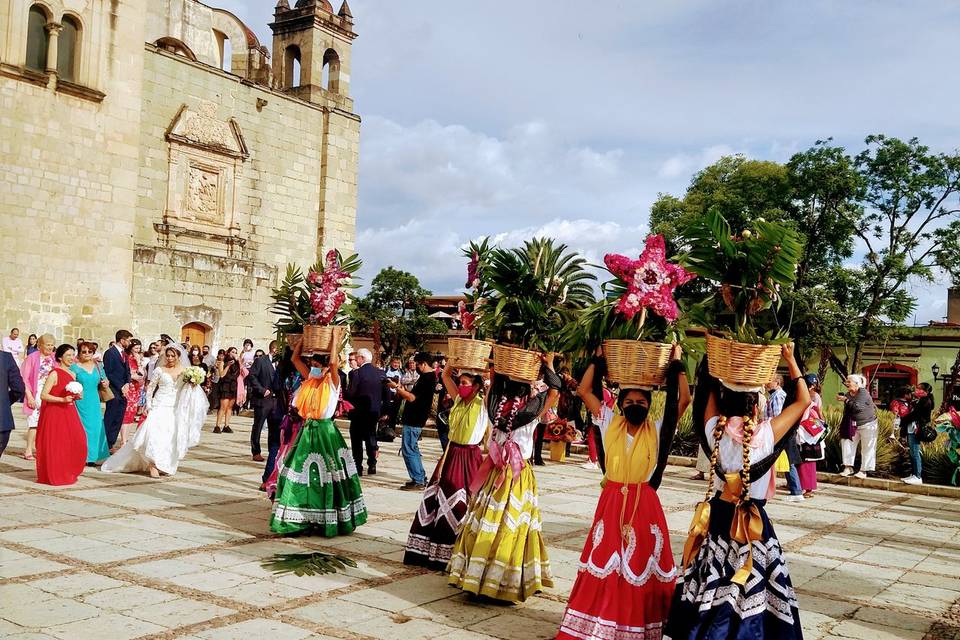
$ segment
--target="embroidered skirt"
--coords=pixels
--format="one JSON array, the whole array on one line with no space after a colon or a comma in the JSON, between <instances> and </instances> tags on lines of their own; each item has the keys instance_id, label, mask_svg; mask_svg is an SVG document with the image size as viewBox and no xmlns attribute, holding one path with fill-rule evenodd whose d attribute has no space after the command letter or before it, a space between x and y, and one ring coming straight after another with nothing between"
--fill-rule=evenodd
<instances>
[{"instance_id":1,"label":"embroidered skirt","mask_svg":"<svg viewBox=\"0 0 960 640\"><path fill-rule=\"evenodd\" d=\"M367 521L367 512L354 460L342 436L330 420L308 420L300 429L293 447L287 454L278 476L277 491L269 526L273 532L285 534L307 532L327 537L348 534Z\"/></svg>"},{"instance_id":2,"label":"embroidered skirt","mask_svg":"<svg viewBox=\"0 0 960 640\"><path fill-rule=\"evenodd\" d=\"M538 505L536 480L529 464L525 464L516 478L510 465L502 469L494 468L472 501L460 533L454 545L448 569L450 574L449 583L468 592L510 602L521 602L544 588L553 586L548 557L542 536L542 522Z\"/></svg>"},{"instance_id":3,"label":"embroidered skirt","mask_svg":"<svg viewBox=\"0 0 960 640\"><path fill-rule=\"evenodd\" d=\"M409 533L404 559L405 564L420 565L437 570L444 570L450 560L454 543L468 508L468 488L482 461L480 445L462 445L450 442L444 458L437 466L430 481L424 491L422 500Z\"/></svg>"},{"instance_id":4,"label":"embroidered skirt","mask_svg":"<svg viewBox=\"0 0 960 640\"><path fill-rule=\"evenodd\" d=\"M608 481L603 489L596 511L594 522L580 558L578 573L557 638L587 640L659 640L669 611L676 575L665 517L657 493L646 484L625 485ZM621 518L629 519L621 530Z\"/></svg>"},{"instance_id":5,"label":"embroidered skirt","mask_svg":"<svg viewBox=\"0 0 960 640\"><path fill-rule=\"evenodd\" d=\"M716 497L711 502L711 516L708 536L696 556L679 579L664 636L668 640L802 640L802 633L797 601L790 579L782 549L764 508L765 501L752 501L759 507L763 528L761 541L753 543L753 566L751 575L744 586L732 583L731 578L743 564L749 550L747 546L731 541L729 534L735 506Z\"/></svg>"},{"instance_id":6,"label":"embroidered skirt","mask_svg":"<svg viewBox=\"0 0 960 640\"><path fill-rule=\"evenodd\" d=\"M284 464L290 452L296 443L299 431L303 424L302 418L288 413L283 419L280 426L280 445L276 455L274 468L264 484L265 491L270 500L274 500L277 490L279 476L285 468Z\"/></svg>"}]
</instances>

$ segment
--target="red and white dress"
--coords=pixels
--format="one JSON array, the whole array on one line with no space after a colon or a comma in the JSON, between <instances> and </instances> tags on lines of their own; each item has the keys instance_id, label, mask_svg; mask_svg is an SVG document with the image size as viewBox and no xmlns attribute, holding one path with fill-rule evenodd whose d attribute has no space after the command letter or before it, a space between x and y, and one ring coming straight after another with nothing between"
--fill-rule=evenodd
<instances>
[{"instance_id":1,"label":"red and white dress","mask_svg":"<svg viewBox=\"0 0 960 640\"><path fill-rule=\"evenodd\" d=\"M659 640L669 611L676 575L666 520L657 493L647 484L656 467L659 425L646 424L633 438L627 433L625 421L604 406L599 423L605 446L607 470L594 521L580 559L578 573L557 638L584 640Z\"/></svg>"}]
</instances>

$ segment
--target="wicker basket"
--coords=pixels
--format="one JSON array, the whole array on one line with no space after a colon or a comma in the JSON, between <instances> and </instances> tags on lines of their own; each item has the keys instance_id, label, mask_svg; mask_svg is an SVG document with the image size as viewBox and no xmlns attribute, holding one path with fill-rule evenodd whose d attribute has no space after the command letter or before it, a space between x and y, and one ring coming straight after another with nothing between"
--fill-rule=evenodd
<instances>
[{"instance_id":1,"label":"wicker basket","mask_svg":"<svg viewBox=\"0 0 960 640\"><path fill-rule=\"evenodd\" d=\"M488 367L492 346L492 342L461 338L448 338L448 356L452 367L459 370L463 370L480 372L485 371Z\"/></svg>"},{"instance_id":2,"label":"wicker basket","mask_svg":"<svg viewBox=\"0 0 960 640\"><path fill-rule=\"evenodd\" d=\"M286 345L293 349L303 340L303 333L290 333L284 335L284 338Z\"/></svg>"},{"instance_id":3,"label":"wicker basket","mask_svg":"<svg viewBox=\"0 0 960 640\"><path fill-rule=\"evenodd\" d=\"M303 345L302 352L311 354L331 352L333 337L333 326L327 325L322 326L318 325L305 325L303 336Z\"/></svg>"},{"instance_id":4,"label":"wicker basket","mask_svg":"<svg viewBox=\"0 0 960 640\"><path fill-rule=\"evenodd\" d=\"M773 379L781 357L781 347L777 345L760 345L741 343L707 334L706 344L710 375L726 383L747 386L758 386L765 385Z\"/></svg>"},{"instance_id":5,"label":"wicker basket","mask_svg":"<svg viewBox=\"0 0 960 640\"><path fill-rule=\"evenodd\" d=\"M633 340L605 340L603 344L607 368L607 376L610 381L618 384L622 387L650 387L664 384L672 346L668 344Z\"/></svg>"},{"instance_id":6,"label":"wicker basket","mask_svg":"<svg viewBox=\"0 0 960 640\"><path fill-rule=\"evenodd\" d=\"M540 353L506 345L493 344L493 357L496 373L504 375L516 381L529 383L539 379L542 361Z\"/></svg>"}]
</instances>

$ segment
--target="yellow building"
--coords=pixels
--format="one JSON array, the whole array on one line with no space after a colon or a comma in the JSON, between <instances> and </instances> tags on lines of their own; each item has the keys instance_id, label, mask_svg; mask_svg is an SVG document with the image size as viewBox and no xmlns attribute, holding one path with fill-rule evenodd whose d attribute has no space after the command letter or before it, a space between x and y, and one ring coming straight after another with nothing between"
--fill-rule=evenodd
<instances>
[{"instance_id":1,"label":"yellow building","mask_svg":"<svg viewBox=\"0 0 960 640\"><path fill-rule=\"evenodd\" d=\"M48 332L67 342L82 337L107 342L117 328L127 328L148 340L165 331L214 345L238 344L245 336L261 342L270 336L269 294L286 262L310 265L329 247L352 250L355 234L360 120L349 93L354 20L346 1L337 12L327 0L278 1L271 50L261 45L252 31L231 13L191 0L0 0L0 332L16 325L24 334Z\"/></svg>"}]
</instances>

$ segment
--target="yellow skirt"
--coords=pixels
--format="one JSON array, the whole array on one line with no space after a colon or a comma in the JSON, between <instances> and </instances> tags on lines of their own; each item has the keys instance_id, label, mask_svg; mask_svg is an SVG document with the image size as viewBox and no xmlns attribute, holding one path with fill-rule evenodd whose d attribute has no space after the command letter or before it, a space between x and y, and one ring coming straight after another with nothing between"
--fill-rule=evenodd
<instances>
[{"instance_id":1,"label":"yellow skirt","mask_svg":"<svg viewBox=\"0 0 960 640\"><path fill-rule=\"evenodd\" d=\"M512 468L494 469L474 498L454 546L448 568L450 574L449 583L468 592L510 602L522 602L545 587L553 587L548 557L541 533L542 523L538 503L536 480L530 465L525 463L519 477L514 480ZM502 483L497 489L496 481L502 475Z\"/></svg>"},{"instance_id":2,"label":"yellow skirt","mask_svg":"<svg viewBox=\"0 0 960 640\"><path fill-rule=\"evenodd\" d=\"M787 455L784 450L779 456L775 462L774 468L776 473L785 473L789 472L790 468L790 464Z\"/></svg>"}]
</instances>

